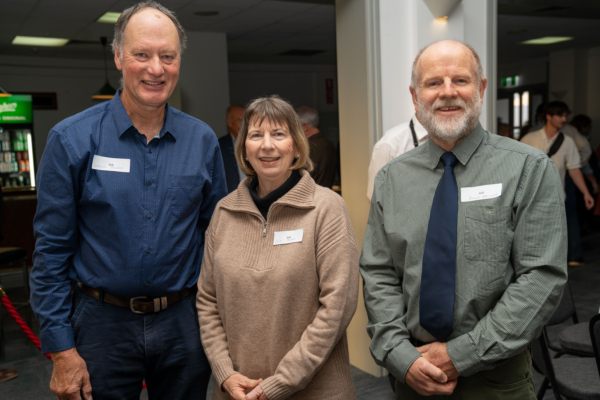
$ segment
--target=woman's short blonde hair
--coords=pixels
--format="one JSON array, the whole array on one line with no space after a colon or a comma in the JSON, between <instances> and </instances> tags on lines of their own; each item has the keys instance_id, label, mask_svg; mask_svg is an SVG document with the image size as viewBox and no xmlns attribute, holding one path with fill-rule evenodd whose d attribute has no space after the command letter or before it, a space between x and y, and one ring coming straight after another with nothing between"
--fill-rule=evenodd
<instances>
[{"instance_id":1,"label":"woman's short blonde hair","mask_svg":"<svg viewBox=\"0 0 600 400\"><path fill-rule=\"evenodd\" d=\"M246 158L246 148L245 144L249 127L251 122L258 122L260 125L266 118L270 123L286 127L289 131L296 146L299 155L292 164L291 170L305 169L310 173L313 169L313 165L309 157L309 143L305 136L297 115L292 105L275 94L271 96L258 98L252 101L246 106L236 142L235 155L241 170L248 176L253 177L256 173Z\"/></svg>"}]
</instances>

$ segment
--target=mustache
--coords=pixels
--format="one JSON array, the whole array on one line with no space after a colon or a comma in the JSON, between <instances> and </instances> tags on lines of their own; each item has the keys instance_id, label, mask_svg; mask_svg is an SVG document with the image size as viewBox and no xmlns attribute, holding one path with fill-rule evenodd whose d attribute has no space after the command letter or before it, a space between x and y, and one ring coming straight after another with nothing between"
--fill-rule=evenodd
<instances>
[{"instance_id":1,"label":"mustache","mask_svg":"<svg viewBox=\"0 0 600 400\"><path fill-rule=\"evenodd\" d=\"M467 108L467 102L462 99L463 98L458 97L457 98L441 99L436 99L432 104L430 108L430 110L435 110L439 108L446 107L459 107L465 109Z\"/></svg>"}]
</instances>

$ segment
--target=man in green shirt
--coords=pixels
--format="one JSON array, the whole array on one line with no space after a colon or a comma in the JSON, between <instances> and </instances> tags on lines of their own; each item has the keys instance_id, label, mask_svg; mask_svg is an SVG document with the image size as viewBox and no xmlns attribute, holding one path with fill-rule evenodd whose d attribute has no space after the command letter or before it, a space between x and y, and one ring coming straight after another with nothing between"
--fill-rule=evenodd
<instances>
[{"instance_id":1,"label":"man in green shirt","mask_svg":"<svg viewBox=\"0 0 600 400\"><path fill-rule=\"evenodd\" d=\"M372 339L370 350L376 362L385 367L397 378L396 399L419 399L423 396L442 395L463 399L535 399L530 368L529 342L536 337L557 306L567 279L565 210L561 195L561 182L556 168L544 153L516 141L488 133L478 122L487 82L477 53L467 45L454 41L442 41L424 48L414 62L410 89L418 118L429 134L431 140L388 163L377 175L360 265L364 283L364 297L369 319L367 330ZM439 331L433 324L443 325Z\"/></svg>"}]
</instances>

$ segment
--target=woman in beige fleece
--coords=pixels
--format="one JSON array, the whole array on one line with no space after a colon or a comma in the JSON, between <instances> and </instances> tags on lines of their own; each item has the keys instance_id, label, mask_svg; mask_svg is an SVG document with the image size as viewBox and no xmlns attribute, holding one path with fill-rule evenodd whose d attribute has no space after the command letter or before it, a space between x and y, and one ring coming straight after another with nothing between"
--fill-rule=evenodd
<instances>
[{"instance_id":1,"label":"woman in beige fleece","mask_svg":"<svg viewBox=\"0 0 600 400\"><path fill-rule=\"evenodd\" d=\"M345 331L356 309L358 293L358 248L345 205L341 197L329 189L316 185L309 173L312 169L308 144L296 114L290 104L273 95L255 100L246 108L236 145L236 158L241 168L248 176L237 189L218 204L206 234L204 255L198 286L197 304L202 343L211 365L215 379L214 399L257 400L301 399L306 400L343 400L356 398L351 376Z\"/></svg>"}]
</instances>

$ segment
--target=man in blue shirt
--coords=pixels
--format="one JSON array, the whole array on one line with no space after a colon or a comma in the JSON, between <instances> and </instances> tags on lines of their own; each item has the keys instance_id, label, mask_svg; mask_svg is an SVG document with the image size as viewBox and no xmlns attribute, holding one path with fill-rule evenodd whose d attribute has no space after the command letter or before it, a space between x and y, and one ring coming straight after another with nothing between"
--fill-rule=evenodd
<instances>
[{"instance_id":1,"label":"man in blue shirt","mask_svg":"<svg viewBox=\"0 0 600 400\"><path fill-rule=\"evenodd\" d=\"M221 156L215 134L206 124L168 106L167 101L178 81L181 54L185 46L185 32L172 13L155 2L146 1L124 11L116 24L113 48L117 67L123 73L123 88L110 100L60 122L50 133L38 174L38 207L34 222L36 247L31 275L32 305L40 322L40 333L43 353L52 353L54 368L50 388L60 399L92 399L116 398L127 399L138 398L145 380L150 398L205 399L210 367L201 346L194 294L203 253L204 235L216 203L227 194ZM71 281L79 282L71 302Z\"/></svg>"}]
</instances>

